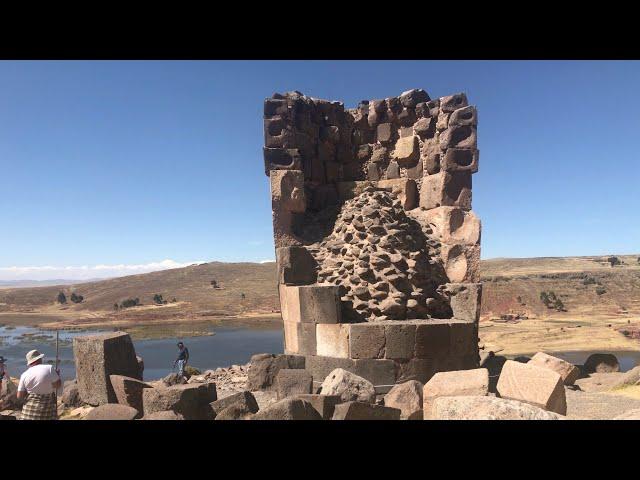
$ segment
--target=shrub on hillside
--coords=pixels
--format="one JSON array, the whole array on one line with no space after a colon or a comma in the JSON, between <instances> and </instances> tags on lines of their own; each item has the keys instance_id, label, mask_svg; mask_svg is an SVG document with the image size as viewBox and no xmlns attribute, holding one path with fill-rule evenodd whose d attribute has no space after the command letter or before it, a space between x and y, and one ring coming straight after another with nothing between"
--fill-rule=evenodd
<instances>
[{"instance_id":1,"label":"shrub on hillside","mask_svg":"<svg viewBox=\"0 0 640 480\"><path fill-rule=\"evenodd\" d=\"M74 303L80 303L82 302L84 298L82 295L78 295L73 292L70 297L70 300Z\"/></svg>"},{"instance_id":2,"label":"shrub on hillside","mask_svg":"<svg viewBox=\"0 0 640 480\"><path fill-rule=\"evenodd\" d=\"M607 260L610 264L612 268L616 265L620 265L621 263L620 259L619 258L615 256L612 256L607 259Z\"/></svg>"},{"instance_id":3,"label":"shrub on hillside","mask_svg":"<svg viewBox=\"0 0 640 480\"><path fill-rule=\"evenodd\" d=\"M140 304L139 298L128 298L130 299L123 300L120 304L120 308L128 308L133 307L141 305Z\"/></svg>"},{"instance_id":4,"label":"shrub on hillside","mask_svg":"<svg viewBox=\"0 0 640 480\"><path fill-rule=\"evenodd\" d=\"M157 305L167 304L168 302L165 300L164 300L162 295L160 294L155 294L153 298L153 302Z\"/></svg>"},{"instance_id":5,"label":"shrub on hillside","mask_svg":"<svg viewBox=\"0 0 640 480\"><path fill-rule=\"evenodd\" d=\"M57 297L57 299L58 303L62 304L66 304L67 300L66 295L61 291L60 291Z\"/></svg>"},{"instance_id":6,"label":"shrub on hillside","mask_svg":"<svg viewBox=\"0 0 640 480\"><path fill-rule=\"evenodd\" d=\"M606 293L606 289L603 287L597 287L596 290L595 290L598 295L602 295Z\"/></svg>"}]
</instances>

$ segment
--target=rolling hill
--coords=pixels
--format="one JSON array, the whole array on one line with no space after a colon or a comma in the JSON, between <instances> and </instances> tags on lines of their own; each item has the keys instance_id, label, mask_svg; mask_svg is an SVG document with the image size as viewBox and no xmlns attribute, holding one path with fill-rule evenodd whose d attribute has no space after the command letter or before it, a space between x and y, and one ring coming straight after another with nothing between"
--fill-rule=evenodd
<instances>
[{"instance_id":1,"label":"rolling hill","mask_svg":"<svg viewBox=\"0 0 640 480\"><path fill-rule=\"evenodd\" d=\"M279 306L276 285L275 263L228 263L212 262L188 267L77 284L26 288L0 288L0 324L13 314L21 314L23 319L38 315L63 320L71 324L125 321L134 323L151 321L202 320L225 317L278 316ZM503 259L484 260L481 264L482 280L484 284L482 312L485 319L508 313L521 313L532 316L591 314L608 316L623 312L640 314L640 266L637 255L619 257L623 263L612 268L605 257L582 257ZM553 292L563 301L567 312L559 312L546 308L539 298L542 291ZM69 298L72 292L84 297L83 303L59 305L55 299L61 290ZM114 311L114 306L129 298L139 298L141 306ZM154 294L161 294L168 303L160 306L153 304ZM210 283L215 279L222 288L214 289Z\"/></svg>"}]
</instances>

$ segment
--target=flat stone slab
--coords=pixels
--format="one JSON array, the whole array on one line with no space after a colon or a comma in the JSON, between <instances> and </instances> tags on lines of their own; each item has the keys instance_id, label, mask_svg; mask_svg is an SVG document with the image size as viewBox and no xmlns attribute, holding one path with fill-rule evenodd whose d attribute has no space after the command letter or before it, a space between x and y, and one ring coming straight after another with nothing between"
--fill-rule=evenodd
<instances>
[{"instance_id":1,"label":"flat stone slab","mask_svg":"<svg viewBox=\"0 0 640 480\"><path fill-rule=\"evenodd\" d=\"M640 399L636 399L625 396L606 393L576 391L571 389L565 389L567 404L567 418L574 419L603 420L610 420L631 410L640 409Z\"/></svg>"}]
</instances>

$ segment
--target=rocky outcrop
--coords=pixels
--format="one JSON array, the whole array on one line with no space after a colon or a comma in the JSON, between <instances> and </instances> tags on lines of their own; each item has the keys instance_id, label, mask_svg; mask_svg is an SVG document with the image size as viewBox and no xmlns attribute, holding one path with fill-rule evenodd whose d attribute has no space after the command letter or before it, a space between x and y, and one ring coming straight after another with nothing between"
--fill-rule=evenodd
<instances>
[{"instance_id":1,"label":"rocky outcrop","mask_svg":"<svg viewBox=\"0 0 640 480\"><path fill-rule=\"evenodd\" d=\"M588 357L584 364L584 368L587 373L607 373L620 371L620 368L618 360L616 356L612 354L600 353L593 354Z\"/></svg>"},{"instance_id":2,"label":"rocky outcrop","mask_svg":"<svg viewBox=\"0 0 640 480\"><path fill-rule=\"evenodd\" d=\"M250 366L248 372L248 386L251 391L264 389L268 390L275 389L275 379L278 373L282 369L305 369L305 357L297 355L256 354L251 357Z\"/></svg>"},{"instance_id":3,"label":"rocky outcrop","mask_svg":"<svg viewBox=\"0 0 640 480\"><path fill-rule=\"evenodd\" d=\"M214 383L207 384L179 385L168 387L143 388L143 404L145 415L161 411L171 410L182 415L186 420L199 420L212 418L211 411L209 404L217 399L216 388Z\"/></svg>"}]
</instances>

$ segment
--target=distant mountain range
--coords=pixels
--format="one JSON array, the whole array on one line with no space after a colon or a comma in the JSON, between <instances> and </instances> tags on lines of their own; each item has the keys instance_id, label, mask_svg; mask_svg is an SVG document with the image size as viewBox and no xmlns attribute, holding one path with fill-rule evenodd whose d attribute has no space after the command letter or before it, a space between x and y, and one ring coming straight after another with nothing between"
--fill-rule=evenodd
<instances>
[{"instance_id":1,"label":"distant mountain range","mask_svg":"<svg viewBox=\"0 0 640 480\"><path fill-rule=\"evenodd\" d=\"M55 285L68 285L105 280L107 278L95 278L91 279L76 280L72 279L60 279L38 280L31 280L27 279L23 280L0 280L0 287L17 288L50 286Z\"/></svg>"}]
</instances>

